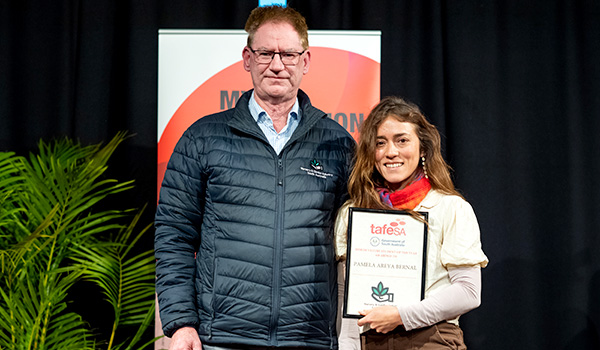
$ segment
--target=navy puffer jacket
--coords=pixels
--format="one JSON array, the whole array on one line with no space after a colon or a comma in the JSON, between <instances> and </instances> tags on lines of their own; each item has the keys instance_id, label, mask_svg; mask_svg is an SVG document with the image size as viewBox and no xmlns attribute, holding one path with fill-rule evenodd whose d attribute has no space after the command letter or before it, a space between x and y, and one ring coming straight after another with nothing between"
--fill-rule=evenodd
<instances>
[{"instance_id":1,"label":"navy puffer jacket","mask_svg":"<svg viewBox=\"0 0 600 350\"><path fill-rule=\"evenodd\" d=\"M182 326L196 326L202 341L211 344L238 344L260 346L299 346L320 349L337 349L335 326L336 312L336 268L334 262L333 225L337 209L347 198L347 183L355 142L341 126L311 105L307 96L301 90L298 95L302 116L299 126L279 155L271 147L247 109L251 91L241 97L235 108L200 119L187 130L179 141L169 162L162 185L155 223L156 286L164 334L169 336Z\"/></svg>"}]
</instances>

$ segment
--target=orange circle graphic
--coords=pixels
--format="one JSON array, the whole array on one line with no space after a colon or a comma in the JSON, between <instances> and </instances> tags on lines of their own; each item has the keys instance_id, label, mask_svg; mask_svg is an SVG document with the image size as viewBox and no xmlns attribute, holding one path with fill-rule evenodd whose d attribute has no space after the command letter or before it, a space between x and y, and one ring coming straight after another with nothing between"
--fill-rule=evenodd
<instances>
[{"instance_id":1,"label":"orange circle graphic","mask_svg":"<svg viewBox=\"0 0 600 350\"><path fill-rule=\"evenodd\" d=\"M380 64L364 56L348 51L322 47L311 47L311 65L308 74L303 77L301 87L309 96L313 105L322 110L348 130L355 139L359 139L359 125L366 119L371 108L380 100ZM158 188L159 190L167 163L177 142L185 130L199 118L233 107L243 92L253 89L249 73L245 71L241 60L224 69L211 77L187 97L170 119L158 143Z\"/></svg>"}]
</instances>

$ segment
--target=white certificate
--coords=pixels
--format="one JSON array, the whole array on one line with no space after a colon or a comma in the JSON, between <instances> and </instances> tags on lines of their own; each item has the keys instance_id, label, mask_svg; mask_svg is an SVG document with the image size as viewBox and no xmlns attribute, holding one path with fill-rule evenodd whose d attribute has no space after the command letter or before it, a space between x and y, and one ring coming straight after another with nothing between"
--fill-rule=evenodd
<instances>
[{"instance_id":1,"label":"white certificate","mask_svg":"<svg viewBox=\"0 0 600 350\"><path fill-rule=\"evenodd\" d=\"M344 317L360 318L359 311L370 309L374 307L389 305L395 306L417 302L424 298L424 292L427 245L427 212L416 212L420 219L410 215L408 212L395 210L378 210L359 208L349 208L349 219L344 306Z\"/></svg>"}]
</instances>

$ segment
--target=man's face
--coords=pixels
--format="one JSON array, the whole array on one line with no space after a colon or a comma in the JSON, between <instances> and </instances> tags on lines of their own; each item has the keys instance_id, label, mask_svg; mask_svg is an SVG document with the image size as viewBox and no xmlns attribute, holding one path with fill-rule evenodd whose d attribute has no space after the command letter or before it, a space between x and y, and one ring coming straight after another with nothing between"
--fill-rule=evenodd
<instances>
[{"instance_id":1,"label":"man's face","mask_svg":"<svg viewBox=\"0 0 600 350\"><path fill-rule=\"evenodd\" d=\"M252 47L245 47L243 51L244 68L251 73L255 94L258 100L273 104L283 103L296 98L303 75L307 73L310 65L310 52L306 51L299 57L297 65L284 65L279 54L275 54L270 63L256 63L257 54L250 51L293 52L300 52L304 51L298 34L290 24L267 22L258 28L254 36Z\"/></svg>"}]
</instances>

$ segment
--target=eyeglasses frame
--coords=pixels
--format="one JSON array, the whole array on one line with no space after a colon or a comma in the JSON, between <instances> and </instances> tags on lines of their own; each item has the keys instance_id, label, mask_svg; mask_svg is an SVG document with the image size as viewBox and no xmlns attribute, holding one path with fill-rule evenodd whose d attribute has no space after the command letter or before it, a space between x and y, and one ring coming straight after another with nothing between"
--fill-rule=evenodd
<instances>
[{"instance_id":1,"label":"eyeglasses frame","mask_svg":"<svg viewBox=\"0 0 600 350\"><path fill-rule=\"evenodd\" d=\"M247 47L250 51L251 52L256 55L256 53L260 51L262 51L266 53L271 53L271 60L267 63L268 62L263 63L257 62L259 64L270 64L273 60L276 54L278 54L280 58L280 59L285 66L293 66L298 65L299 61L293 64L288 64L284 63L283 59L281 55L281 54L285 54L294 53L299 55L298 58L307 51L307 49L304 50L300 52L293 51L289 51L279 52L267 50L255 50L250 47ZM256 60L256 56L255 57L255 62Z\"/></svg>"}]
</instances>

